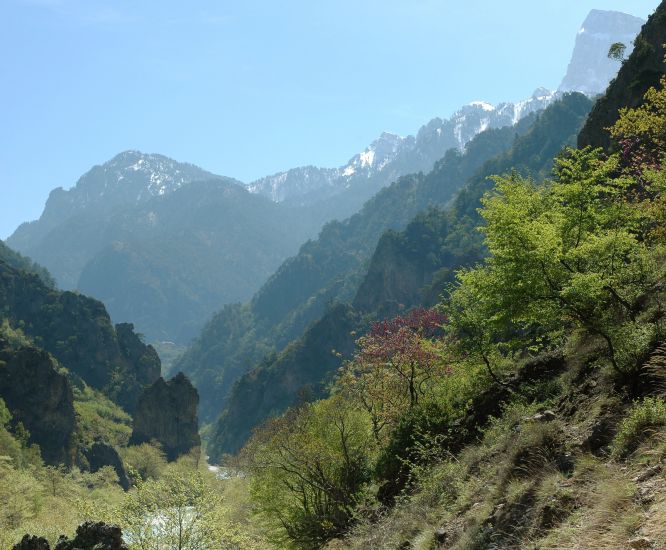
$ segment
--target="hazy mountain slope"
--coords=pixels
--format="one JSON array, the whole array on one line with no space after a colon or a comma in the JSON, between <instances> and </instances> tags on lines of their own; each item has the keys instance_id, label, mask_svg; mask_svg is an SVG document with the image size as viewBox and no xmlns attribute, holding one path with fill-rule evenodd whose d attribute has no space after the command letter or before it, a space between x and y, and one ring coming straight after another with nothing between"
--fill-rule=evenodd
<instances>
[{"instance_id":1,"label":"hazy mountain slope","mask_svg":"<svg viewBox=\"0 0 666 550\"><path fill-rule=\"evenodd\" d=\"M613 11L592 10L584 22L576 38L575 46L567 72L558 89L560 92L577 91L593 96L604 92L611 81L617 74L620 67L620 62L609 58L607 54L611 45L618 42L625 44L627 57L631 54L633 47L633 42L645 21L639 18L619 12Z\"/></svg>"},{"instance_id":2,"label":"hazy mountain slope","mask_svg":"<svg viewBox=\"0 0 666 550\"><path fill-rule=\"evenodd\" d=\"M208 317L226 303L248 299L268 277L321 223L314 214L306 211L295 213L292 207L277 204L249 192L235 180L214 176L198 168L156 155L127 152L91 170L69 192L58 189L52 192L43 214L38 221L22 225L8 241L53 271L59 283L66 288L75 288L104 300L114 320L135 322L139 331L152 340L161 339L187 343L198 331Z\"/></svg>"},{"instance_id":3,"label":"hazy mountain slope","mask_svg":"<svg viewBox=\"0 0 666 550\"><path fill-rule=\"evenodd\" d=\"M401 233L386 233L377 247L368 272L353 301L358 310L356 314L374 317L419 305L430 305L451 279L453 270L478 261L484 254L481 237L476 228L479 224L478 210L480 198L491 186L488 176L514 170L542 179L548 175L555 155L566 145L573 145L579 130L592 106L591 101L580 94L572 94L565 97L545 111L525 135L516 137L511 150L486 163L469 181L450 209L420 216ZM208 449L211 457L238 450L258 423L296 403L302 393L322 396L326 381L334 374L358 336L348 328L342 322L339 329L323 328L336 326L335 320L342 310L335 306L308 329L305 335L274 358L268 357L257 367L243 376L231 392L227 408L215 425ZM436 169L423 180L423 190L436 188L442 173ZM312 340L311 334L329 334L329 338ZM300 350L297 356L292 353L293 348ZM348 317L355 310L345 310Z\"/></svg>"},{"instance_id":4,"label":"hazy mountain slope","mask_svg":"<svg viewBox=\"0 0 666 550\"><path fill-rule=\"evenodd\" d=\"M193 181L210 179L217 177L193 165L177 162L161 155L149 155L134 151L125 151L102 165L95 166L80 178L74 187L68 190L58 187L51 192L39 220L22 224L7 240L8 245L45 265L63 288L71 289L76 287L80 272L90 255L98 249L104 237L104 227L92 227L92 223L104 221L119 207L130 207L155 197L168 194ZM64 223L66 228L57 231ZM70 244L67 239L77 239Z\"/></svg>"},{"instance_id":5,"label":"hazy mountain slope","mask_svg":"<svg viewBox=\"0 0 666 550\"><path fill-rule=\"evenodd\" d=\"M37 264L30 259L11 249L0 240L0 260L14 268L20 270L37 275L46 286L53 287L55 286L55 282L49 271Z\"/></svg>"},{"instance_id":6,"label":"hazy mountain slope","mask_svg":"<svg viewBox=\"0 0 666 550\"><path fill-rule=\"evenodd\" d=\"M155 198L115 215L109 223L106 244L88 262L82 271L78 285L81 291L95 296L106 303L113 318L120 321L131 320L151 339L170 340L186 343L196 334L206 319L224 304L248 299L252 294L306 236L307 214L250 194L240 186L216 180L195 182L164 197Z\"/></svg>"},{"instance_id":7,"label":"hazy mountain slope","mask_svg":"<svg viewBox=\"0 0 666 550\"><path fill-rule=\"evenodd\" d=\"M212 420L224 406L226 396L233 383L269 351L280 351L291 341L301 336L308 325L321 318L332 300L351 301L361 280L364 263L368 261L382 233L388 229L403 229L418 212L433 206L446 204L467 180L488 160L507 150L511 145L516 134L525 132L533 120L529 118L523 120L517 127L486 131L471 141L464 154L452 149L437 165L437 178L419 174L403 177L368 201L359 213L342 222L331 222L325 226L317 239L304 244L297 255L285 261L247 305L226 307L211 320L174 368L187 373L200 390L202 419Z\"/></svg>"},{"instance_id":8,"label":"hazy mountain slope","mask_svg":"<svg viewBox=\"0 0 666 550\"><path fill-rule=\"evenodd\" d=\"M618 109L622 107L635 107L641 104L645 93L650 87L658 85L660 78L666 69L663 46L666 42L666 6L662 3L650 17L636 39L633 53L622 65L616 79L611 84L603 97L596 104L585 126L580 134L578 142L580 147L588 146L609 148L611 144L610 134L605 130L618 120Z\"/></svg>"}]
</instances>

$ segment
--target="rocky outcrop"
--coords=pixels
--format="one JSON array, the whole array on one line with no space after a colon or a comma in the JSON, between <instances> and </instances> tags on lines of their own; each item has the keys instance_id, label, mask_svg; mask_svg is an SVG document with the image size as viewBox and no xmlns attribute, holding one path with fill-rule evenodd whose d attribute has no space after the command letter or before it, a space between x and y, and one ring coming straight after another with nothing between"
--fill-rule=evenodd
<instances>
[{"instance_id":1,"label":"rocky outcrop","mask_svg":"<svg viewBox=\"0 0 666 550\"><path fill-rule=\"evenodd\" d=\"M75 539L70 540L62 535L53 550L129 550L129 547L123 541L121 527L99 523L87 522L77 528ZM47 540L38 536L25 535L21 541L13 547L13 550L51 550Z\"/></svg>"},{"instance_id":2,"label":"rocky outcrop","mask_svg":"<svg viewBox=\"0 0 666 550\"><path fill-rule=\"evenodd\" d=\"M0 260L0 309L13 326L21 326L26 335L72 373L83 379L88 385L103 392L128 411L132 412L144 387L151 384L159 377L160 361L154 349L144 344L134 332L132 324L124 324L114 327L104 305L97 300L72 292L61 292L48 287L38 276L16 268Z\"/></svg>"},{"instance_id":3,"label":"rocky outcrop","mask_svg":"<svg viewBox=\"0 0 666 550\"><path fill-rule=\"evenodd\" d=\"M198 432L198 417L197 413L199 398L197 391L184 374L180 373L167 383L161 376L152 386L145 389L140 398L134 417L134 425L130 443L135 445L155 440L161 444L168 460L172 461L187 453L201 444Z\"/></svg>"},{"instance_id":4,"label":"rocky outcrop","mask_svg":"<svg viewBox=\"0 0 666 550\"><path fill-rule=\"evenodd\" d=\"M160 377L161 371L161 365L159 357L157 353L153 347L144 343L139 337L134 330L134 325L130 323L122 323L115 326L116 333L120 350L123 357L129 364L134 366L134 370L137 381L142 384L147 385L153 384Z\"/></svg>"},{"instance_id":5,"label":"rocky outcrop","mask_svg":"<svg viewBox=\"0 0 666 550\"><path fill-rule=\"evenodd\" d=\"M64 537L60 539L53 550L129 550L129 547L123 542L122 533L120 527L103 523L87 522L77 528L76 535L71 541Z\"/></svg>"},{"instance_id":6,"label":"rocky outcrop","mask_svg":"<svg viewBox=\"0 0 666 550\"><path fill-rule=\"evenodd\" d=\"M100 440L101 441L95 441L91 447L83 449L82 453L87 463L88 469L93 473L99 471L102 467L110 466L114 469L118 477L119 483L125 491L129 490L131 484L121 458L116 449L112 446Z\"/></svg>"},{"instance_id":7,"label":"rocky outcrop","mask_svg":"<svg viewBox=\"0 0 666 550\"><path fill-rule=\"evenodd\" d=\"M48 542L45 538L26 534L18 544L14 545L13 550L50 550L50 546Z\"/></svg>"},{"instance_id":8,"label":"rocky outcrop","mask_svg":"<svg viewBox=\"0 0 666 550\"><path fill-rule=\"evenodd\" d=\"M627 61L623 63L616 78L610 85L604 97L599 100L595 106L578 138L579 147L592 146L608 149L612 146L611 136L606 129L614 124L618 118L618 110L623 107L634 108L641 104L646 91L651 87L658 86L660 79L666 71L663 46L666 41L666 3L662 2L645 25L636 39L633 52Z\"/></svg>"},{"instance_id":9,"label":"rocky outcrop","mask_svg":"<svg viewBox=\"0 0 666 550\"><path fill-rule=\"evenodd\" d=\"M161 376L161 364L158 354L151 345L146 345L134 331L134 325L129 323L123 323L115 326L115 330L122 363L123 375L124 380L121 388L116 393L116 401L128 411L133 412L144 388L151 385Z\"/></svg>"},{"instance_id":10,"label":"rocky outcrop","mask_svg":"<svg viewBox=\"0 0 666 550\"><path fill-rule=\"evenodd\" d=\"M620 68L620 61L609 58L607 54L611 45L618 42L624 43L627 48L626 55L630 54L633 47L633 42L645 21L641 19L621 12L613 11L592 10L584 22L577 35L574 51L566 74L558 90L562 92L579 91L591 96L603 93Z\"/></svg>"},{"instance_id":11,"label":"rocky outcrop","mask_svg":"<svg viewBox=\"0 0 666 550\"><path fill-rule=\"evenodd\" d=\"M58 372L54 360L45 352L28 346L15 350L5 347L0 339L0 397L5 401L15 423L21 423L30 434L29 442L40 446L43 460L49 464L72 464L74 453L73 435L75 428L75 416L72 391L66 376Z\"/></svg>"}]
</instances>

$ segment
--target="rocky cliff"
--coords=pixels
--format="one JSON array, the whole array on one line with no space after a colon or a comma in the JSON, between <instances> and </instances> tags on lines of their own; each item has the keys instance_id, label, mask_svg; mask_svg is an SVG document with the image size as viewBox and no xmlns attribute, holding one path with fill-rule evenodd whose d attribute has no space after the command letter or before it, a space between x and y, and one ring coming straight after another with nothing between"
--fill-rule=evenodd
<instances>
[{"instance_id":1,"label":"rocky cliff","mask_svg":"<svg viewBox=\"0 0 666 550\"><path fill-rule=\"evenodd\" d=\"M666 42L666 5L661 4L648 20L635 41L635 47L629 59L624 62L616 78L608 88L604 96L596 104L578 138L579 147L590 146L607 148L611 147L611 137L606 129L617 121L619 108L626 107L633 108L642 103L643 96L650 87L658 86L660 79L666 71L666 65L664 58L665 51L663 46Z\"/></svg>"},{"instance_id":2,"label":"rocky cliff","mask_svg":"<svg viewBox=\"0 0 666 550\"><path fill-rule=\"evenodd\" d=\"M131 484L122 460L118 452L113 446L98 439L89 447L82 450L81 455L83 468L93 473L98 471L105 466L112 466L118 477L118 483L125 491L129 490Z\"/></svg>"},{"instance_id":3,"label":"rocky cliff","mask_svg":"<svg viewBox=\"0 0 666 550\"><path fill-rule=\"evenodd\" d=\"M103 304L98 301L76 293L58 291L46 286L37 275L14 268L0 260L0 316L7 319L12 326L21 327L24 333L40 348L50 353L70 372L82 378L88 385L105 393L128 411L132 412L142 388L157 380L161 367L159 359L153 348L142 343L130 325L120 325L114 328Z\"/></svg>"},{"instance_id":4,"label":"rocky cliff","mask_svg":"<svg viewBox=\"0 0 666 550\"><path fill-rule=\"evenodd\" d=\"M175 377L167 382L161 377L151 386L145 389L140 398L134 417L133 432L129 443L136 445L154 440L161 444L168 460L172 461L198 447L201 443L198 431L198 418L197 411L199 399L198 393L184 374L180 373Z\"/></svg>"},{"instance_id":5,"label":"rocky cliff","mask_svg":"<svg viewBox=\"0 0 666 550\"><path fill-rule=\"evenodd\" d=\"M49 354L41 350L31 347L10 348L7 342L0 337L0 396L5 402L12 415L14 422L21 423L29 433L29 443L39 445L43 460L49 464L72 464L75 451L73 439L76 421L71 388L65 375L58 372L57 366Z\"/></svg>"},{"instance_id":6,"label":"rocky cliff","mask_svg":"<svg viewBox=\"0 0 666 550\"><path fill-rule=\"evenodd\" d=\"M618 42L625 44L627 56L633 49L633 42L645 21L641 19L621 12L611 11L592 10L584 22L578 33L573 54L566 74L559 88L560 92L578 91L593 96L604 92L611 81L617 74L620 67L620 61L609 58L607 54L611 45Z\"/></svg>"}]
</instances>

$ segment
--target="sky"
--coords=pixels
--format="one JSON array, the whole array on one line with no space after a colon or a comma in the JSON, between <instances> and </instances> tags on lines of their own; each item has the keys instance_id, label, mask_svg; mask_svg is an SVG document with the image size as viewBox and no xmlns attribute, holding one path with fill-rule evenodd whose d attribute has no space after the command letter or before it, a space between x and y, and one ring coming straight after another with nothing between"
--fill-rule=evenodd
<instances>
[{"instance_id":1,"label":"sky","mask_svg":"<svg viewBox=\"0 0 666 550\"><path fill-rule=\"evenodd\" d=\"M319 0L188 0L0 0L0 238L6 238L22 222L38 218L50 191L57 187L70 188L85 171L127 149L161 153L246 182L299 165L340 166L384 131L410 135L434 116L447 117L462 105L478 99L493 102L525 99L539 86L556 89L566 70L577 32L590 9L613 9L646 18L659 4L657 0Z\"/></svg>"}]
</instances>

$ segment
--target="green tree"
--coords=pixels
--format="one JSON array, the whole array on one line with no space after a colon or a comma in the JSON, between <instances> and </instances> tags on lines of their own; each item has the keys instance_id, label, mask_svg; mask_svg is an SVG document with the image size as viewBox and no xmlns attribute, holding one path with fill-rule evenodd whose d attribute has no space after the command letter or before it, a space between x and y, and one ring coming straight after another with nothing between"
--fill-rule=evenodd
<instances>
[{"instance_id":1,"label":"green tree","mask_svg":"<svg viewBox=\"0 0 666 550\"><path fill-rule=\"evenodd\" d=\"M558 340L567 327L579 327L600 338L606 343L609 360L616 370L626 373L636 366L654 338L657 325L637 323L640 299L656 287L661 274L654 252L641 234L648 214L632 202L634 179L619 175L619 158L586 149L569 151L557 160L554 182L538 188L531 180L516 176L496 178L496 191L484 199L482 214L485 221L485 239L490 255L483 266L459 273L460 287L453 292L450 310L452 325L463 347L487 360L492 353L523 350Z\"/></svg>"},{"instance_id":2,"label":"green tree","mask_svg":"<svg viewBox=\"0 0 666 550\"><path fill-rule=\"evenodd\" d=\"M362 412L353 408L339 395L326 400L303 406L267 423L257 431L244 450L245 459L251 475L251 495L272 529L272 538L282 546L297 548L310 548L319 547L328 540L344 533L352 521L355 507L360 502L370 475L368 448L370 428Z\"/></svg>"},{"instance_id":3,"label":"green tree","mask_svg":"<svg viewBox=\"0 0 666 550\"><path fill-rule=\"evenodd\" d=\"M172 467L159 479L140 482L136 488L128 494L120 510L119 517L124 532L134 548L145 550L160 548L184 550L207 550L211 548L227 548L232 546L225 544L220 517L221 495L210 484L203 473L187 468L178 468Z\"/></svg>"},{"instance_id":4,"label":"green tree","mask_svg":"<svg viewBox=\"0 0 666 550\"><path fill-rule=\"evenodd\" d=\"M620 42L616 42L611 45L608 52L608 58L619 61L623 61L625 56L626 48L625 44Z\"/></svg>"}]
</instances>

